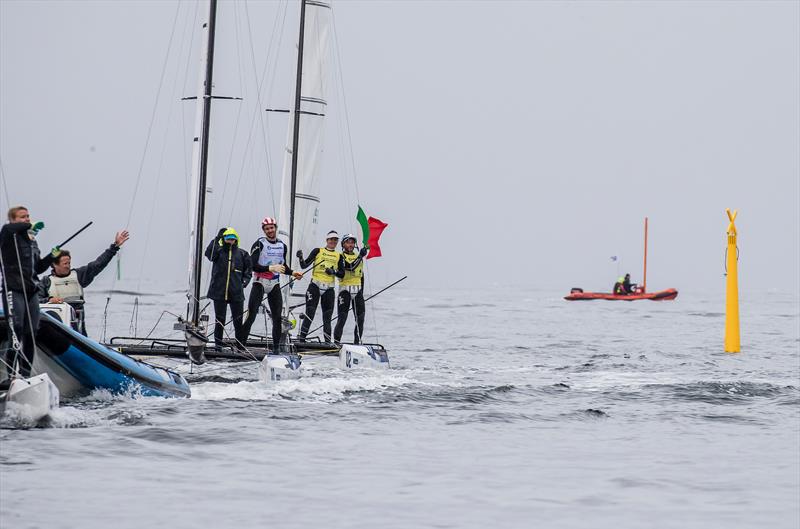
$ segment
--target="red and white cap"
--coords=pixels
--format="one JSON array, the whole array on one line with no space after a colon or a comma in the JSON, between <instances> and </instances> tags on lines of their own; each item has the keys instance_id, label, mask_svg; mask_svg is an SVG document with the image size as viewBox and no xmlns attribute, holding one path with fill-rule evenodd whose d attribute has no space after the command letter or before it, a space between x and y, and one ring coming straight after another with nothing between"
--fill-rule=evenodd
<instances>
[{"instance_id":1,"label":"red and white cap","mask_svg":"<svg viewBox=\"0 0 800 529\"><path fill-rule=\"evenodd\" d=\"M267 225L273 225L277 226L277 222L274 218L270 217L265 217L262 221L261 225L263 227Z\"/></svg>"}]
</instances>

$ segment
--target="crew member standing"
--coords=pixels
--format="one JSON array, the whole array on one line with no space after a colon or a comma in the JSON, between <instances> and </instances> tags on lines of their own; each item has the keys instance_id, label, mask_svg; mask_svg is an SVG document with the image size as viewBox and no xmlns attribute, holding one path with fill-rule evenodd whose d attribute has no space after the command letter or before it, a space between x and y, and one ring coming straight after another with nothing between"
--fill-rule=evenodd
<instances>
[{"instance_id":1,"label":"crew member standing","mask_svg":"<svg viewBox=\"0 0 800 529\"><path fill-rule=\"evenodd\" d=\"M354 344L360 344L363 333L365 314L365 305L363 291L364 280L363 267L363 259L369 248L363 248L357 253L355 252L356 238L351 234L346 234L343 238L341 243L343 251L344 266L345 272L344 277L339 282L339 292L337 306L337 323L334 330L334 342L340 343L346 321L352 304L356 316L354 335Z\"/></svg>"},{"instance_id":2,"label":"crew member standing","mask_svg":"<svg viewBox=\"0 0 800 529\"><path fill-rule=\"evenodd\" d=\"M302 272L294 272L289 268L286 260L287 254L287 248L284 242L279 240L277 236L277 223L274 218L268 217L262 221L262 229L265 235L254 242L251 248L250 257L255 277L249 296L248 307L248 315L244 323L242 333L244 337L248 338L259 307L263 301L265 291L267 298L272 324L272 351L277 352L282 339L282 318L283 298L280 285L280 273L299 279L303 277Z\"/></svg>"},{"instance_id":3,"label":"crew member standing","mask_svg":"<svg viewBox=\"0 0 800 529\"><path fill-rule=\"evenodd\" d=\"M243 333L243 317L244 289L250 281L252 274L252 268L249 253L239 248L239 237L237 231L229 227L220 229L215 239L211 241L205 251L205 255L212 263L211 279L208 291L207 297L213 301L216 321L214 333L214 340L217 348L221 348L223 344L224 330L228 305L230 305L235 333L237 349L243 349L246 342L246 337Z\"/></svg>"},{"instance_id":4,"label":"crew member standing","mask_svg":"<svg viewBox=\"0 0 800 529\"><path fill-rule=\"evenodd\" d=\"M323 317L323 332L325 341L330 343L332 318L336 298L335 289L335 279L344 277L344 258L336 249L339 238L338 233L332 230L326 235L326 247L315 248L311 251L307 259L303 259L303 253L300 249L296 254L300 261L301 268L305 268L313 264L312 278L306 293L306 303L305 312L298 340L305 340L311 324L315 315L318 303L322 305Z\"/></svg>"},{"instance_id":5,"label":"crew member standing","mask_svg":"<svg viewBox=\"0 0 800 529\"><path fill-rule=\"evenodd\" d=\"M0 230L0 260L3 281L2 296L3 309L11 331L11 345L5 356L6 367L9 371L9 380L13 376L14 366L17 361L16 373L19 377L26 378L30 376L35 352L35 335L38 330L40 317L37 287L37 276L47 270L60 251L56 248L42 259L35 237L44 226L41 221L31 225L29 210L23 206L16 206L8 211L8 222Z\"/></svg>"}]
</instances>

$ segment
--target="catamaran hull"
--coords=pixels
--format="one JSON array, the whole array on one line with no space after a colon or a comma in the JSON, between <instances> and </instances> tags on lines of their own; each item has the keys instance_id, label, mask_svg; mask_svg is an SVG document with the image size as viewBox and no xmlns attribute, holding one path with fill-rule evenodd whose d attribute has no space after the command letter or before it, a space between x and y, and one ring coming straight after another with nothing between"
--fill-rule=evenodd
<instances>
[{"instance_id":1,"label":"catamaran hull","mask_svg":"<svg viewBox=\"0 0 800 529\"><path fill-rule=\"evenodd\" d=\"M385 369L389 368L389 360L387 351L385 349L373 347L368 345L361 345L343 344L339 353L339 364L342 369L356 369L360 368Z\"/></svg>"},{"instance_id":2,"label":"catamaran hull","mask_svg":"<svg viewBox=\"0 0 800 529\"><path fill-rule=\"evenodd\" d=\"M12 381L7 391L0 395L0 416L13 418L31 422L37 422L47 416L54 410L58 408L59 402L59 390L46 373L25 379L16 379Z\"/></svg>"},{"instance_id":3,"label":"catamaran hull","mask_svg":"<svg viewBox=\"0 0 800 529\"><path fill-rule=\"evenodd\" d=\"M285 380L296 379L300 377L300 369L301 361L299 355L281 354L275 355L265 355L259 366L259 380L265 383L270 383Z\"/></svg>"},{"instance_id":4,"label":"catamaran hull","mask_svg":"<svg viewBox=\"0 0 800 529\"><path fill-rule=\"evenodd\" d=\"M621 295L609 293L605 293L574 291L563 298L566 300L574 301L577 300L612 300L625 301L648 300L660 301L673 300L677 297L678 293L677 289L668 289L650 293L638 293L626 295Z\"/></svg>"}]
</instances>

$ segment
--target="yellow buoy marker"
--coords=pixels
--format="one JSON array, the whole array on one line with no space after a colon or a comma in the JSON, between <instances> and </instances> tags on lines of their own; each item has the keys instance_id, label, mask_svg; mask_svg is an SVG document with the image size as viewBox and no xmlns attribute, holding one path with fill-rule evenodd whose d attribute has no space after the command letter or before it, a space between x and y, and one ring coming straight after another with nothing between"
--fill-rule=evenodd
<instances>
[{"instance_id":1,"label":"yellow buoy marker","mask_svg":"<svg viewBox=\"0 0 800 529\"><path fill-rule=\"evenodd\" d=\"M727 228L727 241L726 264L727 273L726 284L726 310L724 352L736 353L740 352L740 332L738 286L738 260L737 231L734 223L738 212L734 210L732 214L730 209L725 209L730 222Z\"/></svg>"}]
</instances>

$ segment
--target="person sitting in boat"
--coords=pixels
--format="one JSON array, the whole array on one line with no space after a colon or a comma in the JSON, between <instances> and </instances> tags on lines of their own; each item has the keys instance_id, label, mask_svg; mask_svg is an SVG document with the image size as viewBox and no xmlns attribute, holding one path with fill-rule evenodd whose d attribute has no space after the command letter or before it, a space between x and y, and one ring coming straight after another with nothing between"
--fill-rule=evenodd
<instances>
[{"instance_id":1,"label":"person sitting in boat","mask_svg":"<svg viewBox=\"0 0 800 529\"><path fill-rule=\"evenodd\" d=\"M254 242L251 248L250 258L255 276L248 300L248 314L243 326L242 334L245 338L249 337L251 328L257 316L258 307L263 303L265 291L272 323L272 352L277 352L283 336L282 321L283 298L281 290L279 275L283 274L291 276L295 279L302 279L303 273L292 271L287 264L287 248L285 243L277 238L277 223L274 218L266 217L261 224L265 237L261 237Z\"/></svg>"},{"instance_id":2,"label":"person sitting in boat","mask_svg":"<svg viewBox=\"0 0 800 529\"><path fill-rule=\"evenodd\" d=\"M28 378L31 372L35 351L35 336L38 330L40 317L37 278L38 274L45 272L59 254L59 249L55 248L42 258L35 236L45 227L43 222L31 223L29 210L23 206L9 208L8 215L9 222L0 229L0 271L2 271L2 304L11 337L11 345L5 355L5 362L10 380L15 375L14 371L16 363L16 375L22 378Z\"/></svg>"},{"instance_id":3,"label":"person sitting in boat","mask_svg":"<svg viewBox=\"0 0 800 529\"><path fill-rule=\"evenodd\" d=\"M235 345L237 349L244 350L247 336L243 334L243 317L244 289L250 281L252 276L252 268L249 253L239 248L239 236L235 229L228 227L222 227L215 238L210 242L205 251L205 256L213 263L207 297L213 301L215 316L214 340L216 348L221 349L223 345L224 329L229 304L231 309L236 341Z\"/></svg>"},{"instance_id":4,"label":"person sitting in boat","mask_svg":"<svg viewBox=\"0 0 800 529\"><path fill-rule=\"evenodd\" d=\"M62 250L59 256L55 258L51 266L52 271L50 275L41 279L39 283L39 295L41 303L68 303L75 311L78 324L78 331L86 336L84 301L84 288L88 287L97 275L105 269L123 245L130 238L127 229L117 232L113 243L95 260L84 266L77 268L71 268L71 253L67 250Z\"/></svg>"},{"instance_id":5,"label":"person sitting in boat","mask_svg":"<svg viewBox=\"0 0 800 529\"><path fill-rule=\"evenodd\" d=\"M628 295L634 293L635 285L632 285L630 279L630 274L628 273L623 277L619 277L613 288L613 293L617 295Z\"/></svg>"},{"instance_id":6,"label":"person sitting in boat","mask_svg":"<svg viewBox=\"0 0 800 529\"><path fill-rule=\"evenodd\" d=\"M343 252L345 275L339 282L339 292L337 306L337 321L334 331L334 343L340 343L344 328L352 305L355 318L354 343L359 345L363 333L365 314L365 306L363 290L364 281L363 268L363 259L369 248L362 248L359 252L355 253L356 237L351 234L346 234L343 238L341 244Z\"/></svg>"},{"instance_id":7,"label":"person sitting in boat","mask_svg":"<svg viewBox=\"0 0 800 529\"><path fill-rule=\"evenodd\" d=\"M631 283L630 273L626 273L623 280L623 289L626 294L632 294L636 292L637 285Z\"/></svg>"},{"instance_id":8,"label":"person sitting in boat","mask_svg":"<svg viewBox=\"0 0 800 529\"><path fill-rule=\"evenodd\" d=\"M306 305L298 340L305 340L314 317L318 303L322 305L323 317L323 332L325 341L330 343L331 337L332 316L336 299L335 288L335 278L343 278L345 273L343 255L335 249L339 239L338 233L333 230L326 235L326 247L315 248L311 251L307 259L303 259L303 253L301 249L296 254L300 261L301 268L305 268L313 264L312 278L306 293Z\"/></svg>"}]
</instances>

